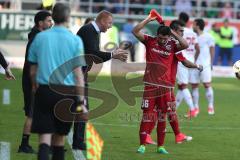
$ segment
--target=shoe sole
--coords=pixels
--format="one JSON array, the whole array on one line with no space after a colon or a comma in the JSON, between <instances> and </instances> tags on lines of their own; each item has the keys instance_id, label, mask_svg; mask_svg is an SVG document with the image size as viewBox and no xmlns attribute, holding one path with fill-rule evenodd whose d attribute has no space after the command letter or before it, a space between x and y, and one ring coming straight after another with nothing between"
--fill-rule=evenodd
<instances>
[{"instance_id":1,"label":"shoe sole","mask_svg":"<svg viewBox=\"0 0 240 160\"><path fill-rule=\"evenodd\" d=\"M165 150L165 149L164 149L157 150L157 153L160 154L168 154L170 153Z\"/></svg>"},{"instance_id":2,"label":"shoe sole","mask_svg":"<svg viewBox=\"0 0 240 160\"><path fill-rule=\"evenodd\" d=\"M155 142L145 142L149 145L157 145L157 143Z\"/></svg>"},{"instance_id":3,"label":"shoe sole","mask_svg":"<svg viewBox=\"0 0 240 160\"><path fill-rule=\"evenodd\" d=\"M208 112L209 115L214 115L216 113L212 112Z\"/></svg>"},{"instance_id":4,"label":"shoe sole","mask_svg":"<svg viewBox=\"0 0 240 160\"><path fill-rule=\"evenodd\" d=\"M162 154L166 155L170 153L161 152L157 152L158 154Z\"/></svg>"},{"instance_id":5,"label":"shoe sole","mask_svg":"<svg viewBox=\"0 0 240 160\"><path fill-rule=\"evenodd\" d=\"M191 136L187 136L184 140L180 142L175 142L178 144L182 144L180 143L192 141L193 138Z\"/></svg>"}]
</instances>

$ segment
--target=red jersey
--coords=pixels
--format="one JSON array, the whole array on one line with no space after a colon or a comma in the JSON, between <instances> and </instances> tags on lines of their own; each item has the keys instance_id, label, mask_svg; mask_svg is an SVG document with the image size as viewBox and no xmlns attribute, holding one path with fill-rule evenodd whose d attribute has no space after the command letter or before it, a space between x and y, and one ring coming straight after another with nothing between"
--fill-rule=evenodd
<instances>
[{"instance_id":1,"label":"red jersey","mask_svg":"<svg viewBox=\"0 0 240 160\"><path fill-rule=\"evenodd\" d=\"M174 87L176 79L177 65L179 60L180 61L184 61L185 59L182 54L181 52L178 52L177 45L178 41L177 41L173 38L171 38L167 41L165 45L161 46L158 42L157 37L152 37L148 35L144 35L144 40L145 38L144 44L146 48L146 67L144 77L144 83L146 84L162 86L167 87Z\"/></svg>"}]
</instances>

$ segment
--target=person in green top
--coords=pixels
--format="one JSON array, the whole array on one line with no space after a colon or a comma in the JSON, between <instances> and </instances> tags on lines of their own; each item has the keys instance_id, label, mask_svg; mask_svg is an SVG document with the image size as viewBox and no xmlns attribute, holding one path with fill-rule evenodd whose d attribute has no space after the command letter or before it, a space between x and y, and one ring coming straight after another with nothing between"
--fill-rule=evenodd
<instances>
[{"instance_id":1,"label":"person in green top","mask_svg":"<svg viewBox=\"0 0 240 160\"><path fill-rule=\"evenodd\" d=\"M209 31L209 33L213 38L215 42L215 45L219 45L220 37L220 33L219 35L220 31L220 28L216 25L218 24L214 23Z\"/></svg>"},{"instance_id":2,"label":"person in green top","mask_svg":"<svg viewBox=\"0 0 240 160\"><path fill-rule=\"evenodd\" d=\"M220 34L219 44L218 42L220 49L220 55L218 61L219 59L218 63L221 64L222 64L222 61L225 55L227 56L228 61L228 65L232 65L232 49L234 46L232 38L233 38L233 29L229 26L229 22L228 19L225 19L224 22L224 27L223 25L220 29L219 36Z\"/></svg>"}]
</instances>

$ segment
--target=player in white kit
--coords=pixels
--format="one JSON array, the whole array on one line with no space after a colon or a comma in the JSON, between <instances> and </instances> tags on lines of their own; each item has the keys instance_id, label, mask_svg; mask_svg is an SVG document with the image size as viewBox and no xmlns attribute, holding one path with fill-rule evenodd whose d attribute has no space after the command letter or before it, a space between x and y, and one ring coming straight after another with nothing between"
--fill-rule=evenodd
<instances>
[{"instance_id":1,"label":"player in white kit","mask_svg":"<svg viewBox=\"0 0 240 160\"><path fill-rule=\"evenodd\" d=\"M187 104L188 105L190 110L189 111L187 115L189 117L196 117L198 113L199 112L195 109L191 93L187 87L188 87L190 77L190 73L192 69L185 67L182 63L178 63L177 77L178 89L176 96L176 106L179 107L179 106L183 99L184 99ZM186 13L182 12L179 15L179 20L183 22L184 24L184 33L183 37L186 41L187 40L189 47L181 52L183 53L183 54L186 59L194 63L195 63L195 58L198 56L199 52L199 46L197 40L197 34L193 32L193 30L186 27L185 27L189 19L189 17Z\"/></svg>"},{"instance_id":2,"label":"player in white kit","mask_svg":"<svg viewBox=\"0 0 240 160\"><path fill-rule=\"evenodd\" d=\"M213 116L214 112L214 95L213 90L211 86L212 75L211 70L212 72L212 64L215 50L215 44L213 39L209 33L207 33L203 32L205 24L203 19L195 19L193 23L193 30L197 33L198 37L198 41L200 48L200 53L197 59L196 63L199 64L203 65L203 70L201 73L193 70L191 72L190 78L190 82L192 85L192 89L193 101L196 108L199 108L199 93L198 88L200 81L202 82L205 88L206 97L208 101L208 114Z\"/></svg>"}]
</instances>

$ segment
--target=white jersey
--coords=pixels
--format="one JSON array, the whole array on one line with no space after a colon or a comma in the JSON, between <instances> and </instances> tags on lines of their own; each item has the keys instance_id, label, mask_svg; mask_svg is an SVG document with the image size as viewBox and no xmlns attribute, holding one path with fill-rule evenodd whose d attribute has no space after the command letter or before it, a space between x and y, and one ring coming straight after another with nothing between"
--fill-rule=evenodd
<instances>
[{"instance_id":1,"label":"white jersey","mask_svg":"<svg viewBox=\"0 0 240 160\"><path fill-rule=\"evenodd\" d=\"M186 59L192 62L194 62L194 57L196 53L195 46L198 42L197 34L190 29L185 27L184 30L183 37L188 43L189 47L187 49L180 51ZM178 63L177 76L177 83L180 84L189 84L190 70L192 70L186 67L181 63Z\"/></svg>"},{"instance_id":2,"label":"white jersey","mask_svg":"<svg viewBox=\"0 0 240 160\"><path fill-rule=\"evenodd\" d=\"M188 60L192 62L194 62L194 57L196 52L195 47L195 46L198 42L197 34L191 29L185 27L184 30L183 37L187 42L189 46L188 48L182 51L183 52L183 56Z\"/></svg>"},{"instance_id":3,"label":"white jersey","mask_svg":"<svg viewBox=\"0 0 240 160\"><path fill-rule=\"evenodd\" d=\"M204 33L199 36L198 37L198 41L200 49L200 53L197 59L196 63L199 64L203 65L203 67L206 67L211 65L211 58L210 51L210 47L214 47L215 45L214 39L212 37L209 33Z\"/></svg>"}]
</instances>

